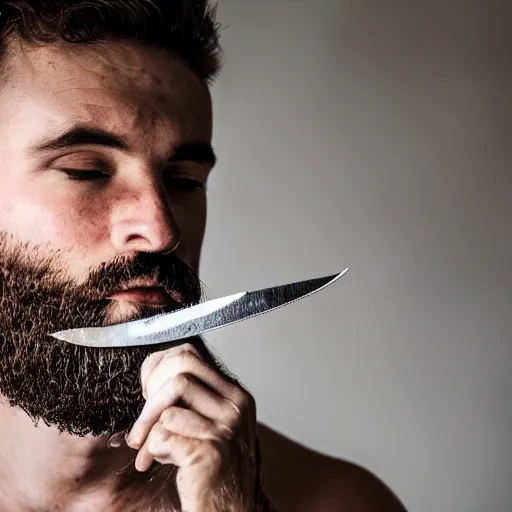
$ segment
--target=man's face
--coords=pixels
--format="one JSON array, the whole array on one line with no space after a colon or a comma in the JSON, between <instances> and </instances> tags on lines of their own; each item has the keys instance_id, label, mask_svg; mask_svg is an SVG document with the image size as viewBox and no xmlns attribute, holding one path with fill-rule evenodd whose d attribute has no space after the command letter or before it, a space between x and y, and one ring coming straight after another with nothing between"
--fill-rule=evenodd
<instances>
[{"instance_id":1,"label":"man's face","mask_svg":"<svg viewBox=\"0 0 512 512\"><path fill-rule=\"evenodd\" d=\"M197 273L206 215L205 182L214 160L211 150L211 104L207 88L181 61L157 49L136 47L127 43L110 43L92 47L73 45L34 47L17 45L7 71L8 82L0 93L0 272L0 338L0 393L32 415L76 433L120 431L129 427L141 405L137 373L147 350L87 350L66 345L45 336L54 329L85 325L100 325L134 318L173 307L167 295L187 304L199 300ZM103 410L77 418L78 397L82 408L96 405L101 394ZM147 291L155 279L168 292ZM119 287L136 286L137 290L119 292ZM28 391L17 389L25 377Z\"/></svg>"}]
</instances>

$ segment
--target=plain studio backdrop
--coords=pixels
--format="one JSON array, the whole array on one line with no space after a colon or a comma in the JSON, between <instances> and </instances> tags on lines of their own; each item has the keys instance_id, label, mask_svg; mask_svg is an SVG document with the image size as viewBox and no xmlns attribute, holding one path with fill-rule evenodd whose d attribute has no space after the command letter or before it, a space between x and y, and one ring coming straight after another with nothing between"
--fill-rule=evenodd
<instances>
[{"instance_id":1,"label":"plain studio backdrop","mask_svg":"<svg viewBox=\"0 0 512 512\"><path fill-rule=\"evenodd\" d=\"M352 270L339 282L319 294L276 312L212 333L206 337L233 372L237 374L257 398L259 419L294 439L324 453L357 462L378 474L401 498L411 512L510 512L512 508L512 406L509 392L512 384L512 237L511 116L511 1L219 0L219 17L224 25L225 68L214 88L215 146L220 161L209 182L209 217L201 273L210 298L330 274L349 266Z\"/></svg>"}]
</instances>

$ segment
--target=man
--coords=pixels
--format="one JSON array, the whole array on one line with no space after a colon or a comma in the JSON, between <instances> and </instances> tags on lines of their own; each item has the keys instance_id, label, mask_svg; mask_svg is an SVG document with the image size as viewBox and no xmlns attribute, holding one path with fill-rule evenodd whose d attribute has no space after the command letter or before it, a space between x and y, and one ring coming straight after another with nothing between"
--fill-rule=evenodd
<instances>
[{"instance_id":1,"label":"man","mask_svg":"<svg viewBox=\"0 0 512 512\"><path fill-rule=\"evenodd\" d=\"M199 302L202 290L197 275L206 216L205 184L213 166L211 103L208 87L219 69L219 47L214 14L205 1L151 0L14 0L1 3L0 230L0 511L37 511L182 511L186 512L329 511L402 511L401 505L377 479L359 468L315 454L256 423L254 399L208 352L199 338L174 348L85 349L54 340L48 333L77 326L101 326L146 316Z\"/></svg>"}]
</instances>

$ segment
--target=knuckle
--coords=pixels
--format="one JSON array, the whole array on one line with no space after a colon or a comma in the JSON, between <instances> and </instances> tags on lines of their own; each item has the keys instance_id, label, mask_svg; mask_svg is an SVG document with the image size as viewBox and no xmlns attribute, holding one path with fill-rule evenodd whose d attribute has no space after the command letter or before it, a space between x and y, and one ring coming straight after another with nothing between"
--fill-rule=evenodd
<instances>
[{"instance_id":1,"label":"knuckle","mask_svg":"<svg viewBox=\"0 0 512 512\"><path fill-rule=\"evenodd\" d=\"M166 356L165 351L160 351L148 355L143 362L141 368L141 372L147 372L158 365L158 363Z\"/></svg>"},{"instance_id":2,"label":"knuckle","mask_svg":"<svg viewBox=\"0 0 512 512\"><path fill-rule=\"evenodd\" d=\"M174 401L176 393L175 386L168 381L163 385L158 393L160 405L167 406Z\"/></svg>"},{"instance_id":3,"label":"knuckle","mask_svg":"<svg viewBox=\"0 0 512 512\"><path fill-rule=\"evenodd\" d=\"M165 354L163 358L168 373L175 374L184 373L194 368L198 361L198 357L194 351L187 348L183 348L180 346L180 350L177 352L172 350ZM194 348L191 344L190 347Z\"/></svg>"},{"instance_id":4,"label":"knuckle","mask_svg":"<svg viewBox=\"0 0 512 512\"><path fill-rule=\"evenodd\" d=\"M232 429L238 427L243 422L245 418L254 418L256 411L255 401L252 395L243 390L240 390L231 400L227 400L229 407L228 406L225 420L228 427Z\"/></svg>"},{"instance_id":5,"label":"knuckle","mask_svg":"<svg viewBox=\"0 0 512 512\"><path fill-rule=\"evenodd\" d=\"M191 352L196 350L195 346L192 343L188 342L187 343L183 343L180 347L181 351L186 351Z\"/></svg>"},{"instance_id":6,"label":"knuckle","mask_svg":"<svg viewBox=\"0 0 512 512\"><path fill-rule=\"evenodd\" d=\"M244 390L240 389L235 398L234 402L237 407L241 411L245 413L252 412L256 406L254 397L248 392Z\"/></svg>"},{"instance_id":7,"label":"knuckle","mask_svg":"<svg viewBox=\"0 0 512 512\"><path fill-rule=\"evenodd\" d=\"M163 425L167 427L173 423L176 417L176 413L175 409L171 408L168 408L162 412L160 417L160 421Z\"/></svg>"},{"instance_id":8,"label":"knuckle","mask_svg":"<svg viewBox=\"0 0 512 512\"><path fill-rule=\"evenodd\" d=\"M241 423L242 413L236 404L232 400L227 400L227 406L225 410L224 422L223 423L231 430L237 426Z\"/></svg>"},{"instance_id":9,"label":"knuckle","mask_svg":"<svg viewBox=\"0 0 512 512\"><path fill-rule=\"evenodd\" d=\"M189 389L191 385L193 380L191 375L187 373L179 373L174 379L174 386L178 393L183 394Z\"/></svg>"},{"instance_id":10,"label":"knuckle","mask_svg":"<svg viewBox=\"0 0 512 512\"><path fill-rule=\"evenodd\" d=\"M198 357L199 357L199 352L195 346L191 343L185 343L185 344L179 346L180 349L179 354L192 354Z\"/></svg>"},{"instance_id":11,"label":"knuckle","mask_svg":"<svg viewBox=\"0 0 512 512\"><path fill-rule=\"evenodd\" d=\"M193 354L197 353L197 350L192 343L186 343L175 347L170 348L160 353L162 358L166 360L173 359L181 356L185 354Z\"/></svg>"},{"instance_id":12,"label":"knuckle","mask_svg":"<svg viewBox=\"0 0 512 512\"><path fill-rule=\"evenodd\" d=\"M155 456L159 455L162 451L162 445L165 440L163 434L160 430L154 430L150 434L147 441L147 450L151 455Z\"/></svg>"},{"instance_id":13,"label":"knuckle","mask_svg":"<svg viewBox=\"0 0 512 512\"><path fill-rule=\"evenodd\" d=\"M197 363L197 359L193 353L189 352L182 352L178 357L177 363L178 369L178 373L187 373L195 367Z\"/></svg>"}]
</instances>

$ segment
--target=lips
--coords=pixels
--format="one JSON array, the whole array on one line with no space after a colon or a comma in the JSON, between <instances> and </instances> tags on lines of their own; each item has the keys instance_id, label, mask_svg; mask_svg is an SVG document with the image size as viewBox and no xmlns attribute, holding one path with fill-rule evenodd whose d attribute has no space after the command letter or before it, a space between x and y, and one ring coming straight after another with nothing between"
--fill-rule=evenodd
<instances>
[{"instance_id":1,"label":"lips","mask_svg":"<svg viewBox=\"0 0 512 512\"><path fill-rule=\"evenodd\" d=\"M145 287L143 288L134 288L124 291L119 292L111 296L111 299L122 300L133 303L160 306L168 306L177 304L162 288L151 288Z\"/></svg>"},{"instance_id":2,"label":"lips","mask_svg":"<svg viewBox=\"0 0 512 512\"><path fill-rule=\"evenodd\" d=\"M119 300L129 302L135 304L140 304L167 307L174 309L181 307L181 297L179 293L175 292L167 293L163 287L157 285L154 281L142 280L130 283L121 287L113 294L109 298L113 300Z\"/></svg>"}]
</instances>

